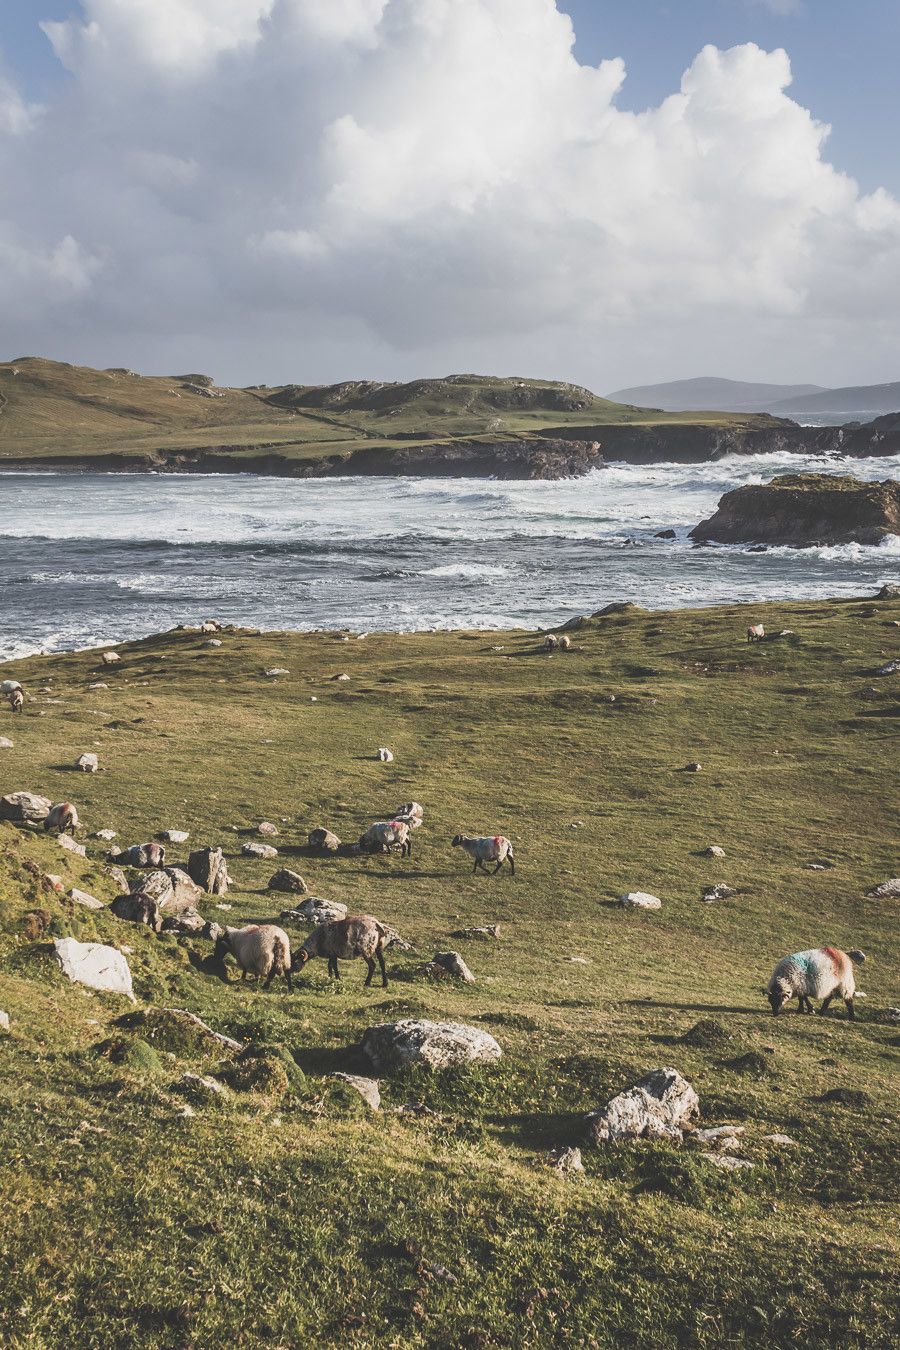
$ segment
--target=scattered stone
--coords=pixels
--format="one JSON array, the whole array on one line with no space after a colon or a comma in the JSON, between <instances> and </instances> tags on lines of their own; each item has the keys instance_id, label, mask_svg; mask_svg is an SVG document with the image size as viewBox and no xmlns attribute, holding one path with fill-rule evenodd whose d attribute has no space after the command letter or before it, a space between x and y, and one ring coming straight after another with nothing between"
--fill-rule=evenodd
<instances>
[{"instance_id":1,"label":"scattered stone","mask_svg":"<svg viewBox=\"0 0 900 1350\"><path fill-rule=\"evenodd\" d=\"M725 850L719 846L715 845L709 845L704 851L705 856L710 856L718 858L725 858Z\"/></svg>"},{"instance_id":2,"label":"scattered stone","mask_svg":"<svg viewBox=\"0 0 900 1350\"><path fill-rule=\"evenodd\" d=\"M270 845L249 841L242 845L241 853L245 856L258 859L273 859L278 857L278 849Z\"/></svg>"},{"instance_id":3,"label":"scattered stone","mask_svg":"<svg viewBox=\"0 0 900 1350\"><path fill-rule=\"evenodd\" d=\"M0 749L11 749L15 747L13 741L6 737L0 737Z\"/></svg>"},{"instance_id":4,"label":"scattered stone","mask_svg":"<svg viewBox=\"0 0 900 1350\"><path fill-rule=\"evenodd\" d=\"M161 841L176 844L180 844L186 842L189 838L189 832L176 829L168 829L160 832L157 836Z\"/></svg>"},{"instance_id":5,"label":"scattered stone","mask_svg":"<svg viewBox=\"0 0 900 1350\"><path fill-rule=\"evenodd\" d=\"M102 663L108 666L118 664L121 660L120 656L117 652L109 650L103 653L101 659Z\"/></svg>"},{"instance_id":6,"label":"scattered stone","mask_svg":"<svg viewBox=\"0 0 900 1350\"><path fill-rule=\"evenodd\" d=\"M155 870L143 874L133 880L129 888L132 895L142 895L155 901L160 909L168 903L174 901L174 883L166 870Z\"/></svg>"},{"instance_id":7,"label":"scattered stone","mask_svg":"<svg viewBox=\"0 0 900 1350\"><path fill-rule=\"evenodd\" d=\"M896 659L887 662L875 670L874 673L877 676L887 676L900 672L900 660Z\"/></svg>"},{"instance_id":8,"label":"scattered stone","mask_svg":"<svg viewBox=\"0 0 900 1350\"><path fill-rule=\"evenodd\" d=\"M593 1143L614 1142L623 1139L646 1138L665 1138L682 1141L684 1127L699 1115L699 1098L690 1083L674 1068L666 1067L651 1072L630 1089L613 1098L606 1106L588 1114L584 1119L588 1137Z\"/></svg>"},{"instance_id":9,"label":"scattered stone","mask_svg":"<svg viewBox=\"0 0 900 1350\"><path fill-rule=\"evenodd\" d=\"M82 772L95 773L99 770L99 759L97 753L84 753L77 759L75 767Z\"/></svg>"},{"instance_id":10,"label":"scattered stone","mask_svg":"<svg viewBox=\"0 0 900 1350\"><path fill-rule=\"evenodd\" d=\"M781 1133L772 1133L763 1136L764 1141L775 1144L779 1146L797 1146L797 1142L789 1136Z\"/></svg>"},{"instance_id":11,"label":"scattered stone","mask_svg":"<svg viewBox=\"0 0 900 1350\"><path fill-rule=\"evenodd\" d=\"M481 1029L454 1022L437 1023L428 1020L406 1019L398 1022L378 1025L368 1028L362 1039L361 1048L376 1072L420 1063L433 1071L452 1064L496 1061L502 1057L502 1049L494 1038Z\"/></svg>"},{"instance_id":12,"label":"scattered stone","mask_svg":"<svg viewBox=\"0 0 900 1350\"><path fill-rule=\"evenodd\" d=\"M394 754L386 747L380 747L377 752L377 757L380 762L389 763L394 761Z\"/></svg>"},{"instance_id":13,"label":"scattered stone","mask_svg":"<svg viewBox=\"0 0 900 1350\"><path fill-rule=\"evenodd\" d=\"M220 903L215 906L216 910L225 911L229 911L234 907L228 903Z\"/></svg>"},{"instance_id":14,"label":"scattered stone","mask_svg":"<svg viewBox=\"0 0 900 1350\"><path fill-rule=\"evenodd\" d=\"M279 832L277 826L268 821L261 821L257 827L257 834L267 837L272 837L277 836Z\"/></svg>"},{"instance_id":15,"label":"scattered stone","mask_svg":"<svg viewBox=\"0 0 900 1350\"><path fill-rule=\"evenodd\" d=\"M358 1092L369 1107L374 1111L380 1110L381 1098L378 1081L372 1078L341 1072L334 1072L329 1075L330 1078L343 1082Z\"/></svg>"},{"instance_id":16,"label":"scattered stone","mask_svg":"<svg viewBox=\"0 0 900 1350\"><path fill-rule=\"evenodd\" d=\"M125 955L114 948L95 942L81 943L72 937L54 940L55 956L63 973L69 980L99 991L120 993L133 1000L132 977Z\"/></svg>"},{"instance_id":17,"label":"scattered stone","mask_svg":"<svg viewBox=\"0 0 900 1350\"><path fill-rule=\"evenodd\" d=\"M659 531L655 533L654 537L661 539L674 539L677 537L675 529L668 528Z\"/></svg>"},{"instance_id":18,"label":"scattered stone","mask_svg":"<svg viewBox=\"0 0 900 1350\"><path fill-rule=\"evenodd\" d=\"M721 900L730 898L738 894L737 890L728 886L724 883L718 883L710 887L705 888L702 892L701 899L704 903L710 903Z\"/></svg>"},{"instance_id":19,"label":"scattered stone","mask_svg":"<svg viewBox=\"0 0 900 1350\"><path fill-rule=\"evenodd\" d=\"M161 931L174 933L180 936L201 936L215 942L222 933L221 927L217 924L207 920L195 908L188 907L175 914L169 914L163 920Z\"/></svg>"},{"instance_id":20,"label":"scattered stone","mask_svg":"<svg viewBox=\"0 0 900 1350\"><path fill-rule=\"evenodd\" d=\"M551 1151L545 1158L547 1165L559 1173L565 1175L570 1175L584 1172L581 1150L576 1147L561 1147Z\"/></svg>"},{"instance_id":21,"label":"scattered stone","mask_svg":"<svg viewBox=\"0 0 900 1350\"><path fill-rule=\"evenodd\" d=\"M9 1015L5 1010L0 1010L0 1030L6 1033L10 1033L11 1023Z\"/></svg>"},{"instance_id":22,"label":"scattered stone","mask_svg":"<svg viewBox=\"0 0 900 1350\"><path fill-rule=\"evenodd\" d=\"M19 791L0 797L0 819L21 822L41 823L49 813L52 803L45 797L26 791Z\"/></svg>"},{"instance_id":23,"label":"scattered stone","mask_svg":"<svg viewBox=\"0 0 900 1350\"><path fill-rule=\"evenodd\" d=\"M745 1127L734 1125L724 1125L710 1128L696 1130L690 1137L693 1142L708 1144L716 1143L723 1148L729 1148L736 1147L739 1136L745 1134Z\"/></svg>"},{"instance_id":24,"label":"scattered stone","mask_svg":"<svg viewBox=\"0 0 900 1350\"><path fill-rule=\"evenodd\" d=\"M350 677L348 673L341 673L331 676L332 681L349 681Z\"/></svg>"},{"instance_id":25,"label":"scattered stone","mask_svg":"<svg viewBox=\"0 0 900 1350\"><path fill-rule=\"evenodd\" d=\"M475 982L475 978L459 953L455 952L447 952L443 953L435 953L431 965L439 968L446 973L464 982Z\"/></svg>"},{"instance_id":26,"label":"scattered stone","mask_svg":"<svg viewBox=\"0 0 900 1350\"><path fill-rule=\"evenodd\" d=\"M286 868L281 868L269 880L267 889L303 894L308 890L304 879L296 872Z\"/></svg>"},{"instance_id":27,"label":"scattered stone","mask_svg":"<svg viewBox=\"0 0 900 1350\"><path fill-rule=\"evenodd\" d=\"M900 897L900 878L891 878L865 892L867 896L873 898L896 898Z\"/></svg>"},{"instance_id":28,"label":"scattered stone","mask_svg":"<svg viewBox=\"0 0 900 1350\"><path fill-rule=\"evenodd\" d=\"M619 903L621 907L657 910L662 907L662 901L653 895L645 892L638 891L619 895Z\"/></svg>"},{"instance_id":29,"label":"scattered stone","mask_svg":"<svg viewBox=\"0 0 900 1350\"><path fill-rule=\"evenodd\" d=\"M73 853L79 856L86 857L86 848L83 844L79 843L67 834L61 834L56 837L57 844L65 850Z\"/></svg>"},{"instance_id":30,"label":"scattered stone","mask_svg":"<svg viewBox=\"0 0 900 1350\"><path fill-rule=\"evenodd\" d=\"M752 1169L755 1165L746 1159L736 1157L722 1153L702 1152L698 1155L722 1170L733 1171Z\"/></svg>"},{"instance_id":31,"label":"scattered stone","mask_svg":"<svg viewBox=\"0 0 900 1350\"><path fill-rule=\"evenodd\" d=\"M103 869L123 892L128 891L129 887L128 879L121 867L114 865L108 865Z\"/></svg>"},{"instance_id":32,"label":"scattered stone","mask_svg":"<svg viewBox=\"0 0 900 1350\"><path fill-rule=\"evenodd\" d=\"M73 887L69 892L69 896L74 902L92 910L98 910L104 908L103 903L90 894Z\"/></svg>"},{"instance_id":33,"label":"scattered stone","mask_svg":"<svg viewBox=\"0 0 900 1350\"><path fill-rule=\"evenodd\" d=\"M487 940L500 939L500 924L480 926L468 927L451 933L449 936L460 939Z\"/></svg>"},{"instance_id":34,"label":"scattered stone","mask_svg":"<svg viewBox=\"0 0 900 1350\"><path fill-rule=\"evenodd\" d=\"M702 771L702 763L694 761L687 764L683 767L683 772L696 773Z\"/></svg>"},{"instance_id":35,"label":"scattered stone","mask_svg":"<svg viewBox=\"0 0 900 1350\"><path fill-rule=\"evenodd\" d=\"M571 956L571 955L564 958L567 962L577 964L586 965L590 963L588 959L581 956Z\"/></svg>"},{"instance_id":36,"label":"scattered stone","mask_svg":"<svg viewBox=\"0 0 900 1350\"><path fill-rule=\"evenodd\" d=\"M309 925L317 925L342 919L347 916L347 906L339 902L331 901L320 897L310 896L297 907L282 911L280 917L283 921L292 921Z\"/></svg>"},{"instance_id":37,"label":"scattered stone","mask_svg":"<svg viewBox=\"0 0 900 1350\"><path fill-rule=\"evenodd\" d=\"M222 895L227 893L229 882L227 867L221 848L204 848L190 852L187 870L192 880L205 891L214 894Z\"/></svg>"},{"instance_id":38,"label":"scattered stone","mask_svg":"<svg viewBox=\"0 0 900 1350\"><path fill-rule=\"evenodd\" d=\"M335 852L341 847L341 839L327 828L319 827L310 832L308 836L308 844L310 848L328 852Z\"/></svg>"},{"instance_id":39,"label":"scattered stone","mask_svg":"<svg viewBox=\"0 0 900 1350\"><path fill-rule=\"evenodd\" d=\"M211 638L204 643L204 647L212 649L221 648L223 644L220 639Z\"/></svg>"},{"instance_id":40,"label":"scattered stone","mask_svg":"<svg viewBox=\"0 0 900 1350\"><path fill-rule=\"evenodd\" d=\"M285 668L274 667L263 670L266 677L275 678L282 676L289 675L290 671Z\"/></svg>"},{"instance_id":41,"label":"scattered stone","mask_svg":"<svg viewBox=\"0 0 900 1350\"><path fill-rule=\"evenodd\" d=\"M106 682L92 682L88 687L90 691L94 691L105 690L109 688L109 686Z\"/></svg>"},{"instance_id":42,"label":"scattered stone","mask_svg":"<svg viewBox=\"0 0 900 1350\"><path fill-rule=\"evenodd\" d=\"M117 832L108 828L97 830L92 837L105 841L110 842L117 838Z\"/></svg>"}]
</instances>

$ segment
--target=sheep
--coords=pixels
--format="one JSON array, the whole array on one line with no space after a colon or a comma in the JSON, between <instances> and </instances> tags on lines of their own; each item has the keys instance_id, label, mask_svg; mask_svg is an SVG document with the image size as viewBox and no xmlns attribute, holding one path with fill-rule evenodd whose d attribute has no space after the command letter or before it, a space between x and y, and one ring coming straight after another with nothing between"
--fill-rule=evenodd
<instances>
[{"instance_id":1,"label":"sheep","mask_svg":"<svg viewBox=\"0 0 900 1350\"><path fill-rule=\"evenodd\" d=\"M381 969L383 989L389 987L383 953L390 930L371 916L363 915L349 917L319 925L310 935L295 954L291 966L292 973L298 973L310 958L327 957L329 976L340 979L338 959L362 958L367 962L368 972L364 984L366 988L372 983L376 959Z\"/></svg>"},{"instance_id":2,"label":"sheep","mask_svg":"<svg viewBox=\"0 0 900 1350\"><path fill-rule=\"evenodd\" d=\"M311 849L329 852L335 852L341 847L341 842L338 836L326 828L320 827L311 831L308 836L308 844Z\"/></svg>"},{"instance_id":3,"label":"sheep","mask_svg":"<svg viewBox=\"0 0 900 1350\"><path fill-rule=\"evenodd\" d=\"M547 634L544 640L543 647L544 651L553 651L557 649L559 645L559 641L555 635L551 634Z\"/></svg>"},{"instance_id":4,"label":"sheep","mask_svg":"<svg viewBox=\"0 0 900 1350\"><path fill-rule=\"evenodd\" d=\"M74 835L79 823L78 813L74 804L64 802L52 806L43 823L45 830L61 834L69 832Z\"/></svg>"},{"instance_id":5,"label":"sheep","mask_svg":"<svg viewBox=\"0 0 900 1350\"><path fill-rule=\"evenodd\" d=\"M166 850L164 845L155 842L151 842L132 846L109 856L110 860L121 865L141 868L146 867L160 868L165 865Z\"/></svg>"},{"instance_id":6,"label":"sheep","mask_svg":"<svg viewBox=\"0 0 900 1350\"><path fill-rule=\"evenodd\" d=\"M764 625L760 623L748 627L746 631L746 639L748 643L759 641L765 639L765 632Z\"/></svg>"},{"instance_id":7,"label":"sheep","mask_svg":"<svg viewBox=\"0 0 900 1350\"><path fill-rule=\"evenodd\" d=\"M412 801L404 804L395 811L393 819L406 824L412 830L420 828L423 823L424 809L418 802Z\"/></svg>"},{"instance_id":8,"label":"sheep","mask_svg":"<svg viewBox=\"0 0 900 1350\"><path fill-rule=\"evenodd\" d=\"M0 684L0 694L7 697L12 693L22 688L20 682L14 679L5 679Z\"/></svg>"},{"instance_id":9,"label":"sheep","mask_svg":"<svg viewBox=\"0 0 900 1350\"><path fill-rule=\"evenodd\" d=\"M12 713L20 713L24 705L24 693L20 687L11 691L8 695L8 699Z\"/></svg>"},{"instance_id":10,"label":"sheep","mask_svg":"<svg viewBox=\"0 0 900 1350\"><path fill-rule=\"evenodd\" d=\"M451 846L463 848L474 860L473 876L480 866L486 872L485 862L495 862L494 875L499 871L504 862L508 860L513 876L516 872L512 845L509 839L501 835L490 837L470 837L458 834L451 840Z\"/></svg>"},{"instance_id":11,"label":"sheep","mask_svg":"<svg viewBox=\"0 0 900 1350\"><path fill-rule=\"evenodd\" d=\"M242 928L226 927L216 941L213 957L214 961L223 962L228 953L233 956L242 970L242 981L249 973L264 981L262 990L267 991L275 975L285 975L288 987L288 993L292 992L292 970L289 937L282 928L269 924L251 924Z\"/></svg>"},{"instance_id":12,"label":"sheep","mask_svg":"<svg viewBox=\"0 0 900 1350\"><path fill-rule=\"evenodd\" d=\"M110 911L122 920L139 923L149 927L157 934L162 930L163 920L157 899L143 892L137 892L132 894L124 894L117 897L110 906Z\"/></svg>"},{"instance_id":13,"label":"sheep","mask_svg":"<svg viewBox=\"0 0 900 1350\"><path fill-rule=\"evenodd\" d=\"M571 648L571 639L566 635L561 635L558 640L559 649L566 651Z\"/></svg>"},{"instance_id":14,"label":"sheep","mask_svg":"<svg viewBox=\"0 0 900 1350\"><path fill-rule=\"evenodd\" d=\"M799 999L798 1012L813 1014L812 997L823 999L820 1012L825 1014L833 998L838 995L844 999L849 1019L855 1018L854 1007L855 984L853 964L865 961L865 954L857 950L846 953L832 946L798 952L783 958L776 966L765 991L774 1015L778 1015L794 995Z\"/></svg>"},{"instance_id":15,"label":"sheep","mask_svg":"<svg viewBox=\"0 0 900 1350\"><path fill-rule=\"evenodd\" d=\"M388 822L374 822L359 839L359 849L364 852L386 852L398 846L402 856L411 856L411 831L408 822L394 819Z\"/></svg>"}]
</instances>

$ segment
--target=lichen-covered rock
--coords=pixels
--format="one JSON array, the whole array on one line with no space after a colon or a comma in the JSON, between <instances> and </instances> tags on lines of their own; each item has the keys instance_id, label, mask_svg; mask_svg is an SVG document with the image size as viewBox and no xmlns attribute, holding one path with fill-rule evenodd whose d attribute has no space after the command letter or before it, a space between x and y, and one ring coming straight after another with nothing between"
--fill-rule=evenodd
<instances>
[{"instance_id":1,"label":"lichen-covered rock","mask_svg":"<svg viewBox=\"0 0 900 1350\"><path fill-rule=\"evenodd\" d=\"M0 818L16 822L40 823L48 816L52 803L48 798L26 791L19 791L0 797Z\"/></svg>"},{"instance_id":2,"label":"lichen-covered rock","mask_svg":"<svg viewBox=\"0 0 900 1350\"><path fill-rule=\"evenodd\" d=\"M141 894L155 901L161 910L174 898L174 885L168 873L162 870L155 870L138 877L133 880L129 888L132 895Z\"/></svg>"},{"instance_id":3,"label":"lichen-covered rock","mask_svg":"<svg viewBox=\"0 0 900 1350\"><path fill-rule=\"evenodd\" d=\"M684 1127L699 1115L699 1098L690 1083L674 1068L666 1067L652 1071L630 1089L614 1097L607 1105L588 1114L584 1120L587 1136L593 1143L616 1142L620 1140L642 1138L665 1138L682 1141Z\"/></svg>"},{"instance_id":4,"label":"lichen-covered rock","mask_svg":"<svg viewBox=\"0 0 900 1350\"><path fill-rule=\"evenodd\" d=\"M117 838L117 832L108 828L103 828L95 832L93 837L107 842L111 842Z\"/></svg>"},{"instance_id":5,"label":"lichen-covered rock","mask_svg":"<svg viewBox=\"0 0 900 1350\"><path fill-rule=\"evenodd\" d=\"M86 857L86 849L84 845L78 842L67 834L61 834L56 836L56 841L58 845L66 851L72 852L78 856Z\"/></svg>"},{"instance_id":6,"label":"lichen-covered rock","mask_svg":"<svg viewBox=\"0 0 900 1350\"><path fill-rule=\"evenodd\" d=\"M204 893L201 889L184 870L176 867L169 867L164 870L172 885L173 893L171 899L163 903L162 907L166 913L176 913L184 909L193 907L197 904Z\"/></svg>"},{"instance_id":7,"label":"lichen-covered rock","mask_svg":"<svg viewBox=\"0 0 900 1350\"><path fill-rule=\"evenodd\" d=\"M341 847L341 840L336 834L324 827L318 827L310 832L308 836L308 844L310 848L328 852L335 852Z\"/></svg>"},{"instance_id":8,"label":"lichen-covered rock","mask_svg":"<svg viewBox=\"0 0 900 1350\"><path fill-rule=\"evenodd\" d=\"M381 1098L378 1081L372 1078L341 1072L333 1072L329 1077L347 1084L351 1088L355 1090L370 1108L375 1111L380 1110Z\"/></svg>"},{"instance_id":9,"label":"lichen-covered rock","mask_svg":"<svg viewBox=\"0 0 900 1350\"><path fill-rule=\"evenodd\" d=\"M890 878L866 892L867 896L874 898L896 898L900 897L900 878Z\"/></svg>"},{"instance_id":10,"label":"lichen-covered rock","mask_svg":"<svg viewBox=\"0 0 900 1350\"><path fill-rule=\"evenodd\" d=\"M299 874L289 869L283 868L276 872L269 880L267 889L302 894L306 892L307 888L305 881Z\"/></svg>"},{"instance_id":11,"label":"lichen-covered rock","mask_svg":"<svg viewBox=\"0 0 900 1350\"><path fill-rule=\"evenodd\" d=\"M227 893L229 882L227 867L221 848L203 848L191 852L188 861L188 872L192 880L205 892L221 895Z\"/></svg>"},{"instance_id":12,"label":"lichen-covered rock","mask_svg":"<svg viewBox=\"0 0 900 1350\"><path fill-rule=\"evenodd\" d=\"M561 1147L550 1152L546 1158L546 1164L562 1175L573 1175L585 1172L581 1152L578 1147Z\"/></svg>"},{"instance_id":13,"label":"lichen-covered rock","mask_svg":"<svg viewBox=\"0 0 900 1350\"><path fill-rule=\"evenodd\" d=\"M318 925L342 919L347 916L348 908L342 903L314 896L310 896L299 905L281 912L281 920Z\"/></svg>"},{"instance_id":14,"label":"lichen-covered rock","mask_svg":"<svg viewBox=\"0 0 900 1350\"><path fill-rule=\"evenodd\" d=\"M646 892L637 891L623 894L619 898L619 905L625 908L635 908L657 910L662 907L662 902L658 897Z\"/></svg>"},{"instance_id":15,"label":"lichen-covered rock","mask_svg":"<svg viewBox=\"0 0 900 1350\"><path fill-rule=\"evenodd\" d=\"M265 837L272 837L277 836L279 832L277 826L272 822L264 820L257 825L257 833Z\"/></svg>"},{"instance_id":16,"label":"lichen-covered rock","mask_svg":"<svg viewBox=\"0 0 900 1350\"><path fill-rule=\"evenodd\" d=\"M97 910L104 908L103 903L92 895L77 888L73 887L69 892L69 896L75 903L79 904L88 909Z\"/></svg>"},{"instance_id":17,"label":"lichen-covered rock","mask_svg":"<svg viewBox=\"0 0 900 1350\"><path fill-rule=\"evenodd\" d=\"M253 841L243 843L241 851L244 856L256 859L269 860L276 858L278 855L278 850L274 846Z\"/></svg>"},{"instance_id":18,"label":"lichen-covered rock","mask_svg":"<svg viewBox=\"0 0 900 1350\"><path fill-rule=\"evenodd\" d=\"M82 772L95 773L99 770L99 759L97 754L86 752L77 759L75 767Z\"/></svg>"},{"instance_id":19,"label":"lichen-covered rock","mask_svg":"<svg viewBox=\"0 0 900 1350\"><path fill-rule=\"evenodd\" d=\"M82 943L70 937L54 940L55 956L63 973L69 980L103 992L119 993L133 999L132 979L130 969L124 955L114 948L95 942Z\"/></svg>"},{"instance_id":20,"label":"lichen-covered rock","mask_svg":"<svg viewBox=\"0 0 900 1350\"><path fill-rule=\"evenodd\" d=\"M407 1019L398 1022L372 1026L364 1034L360 1047L376 1072L402 1068L418 1063L432 1069L439 1069L453 1064L496 1061L502 1057L502 1049L494 1038L481 1029L459 1023L447 1022L439 1023L426 1020Z\"/></svg>"},{"instance_id":21,"label":"lichen-covered rock","mask_svg":"<svg viewBox=\"0 0 900 1350\"><path fill-rule=\"evenodd\" d=\"M438 967L450 975L464 982L475 982L475 978L459 953L455 952L435 953L431 964Z\"/></svg>"}]
</instances>

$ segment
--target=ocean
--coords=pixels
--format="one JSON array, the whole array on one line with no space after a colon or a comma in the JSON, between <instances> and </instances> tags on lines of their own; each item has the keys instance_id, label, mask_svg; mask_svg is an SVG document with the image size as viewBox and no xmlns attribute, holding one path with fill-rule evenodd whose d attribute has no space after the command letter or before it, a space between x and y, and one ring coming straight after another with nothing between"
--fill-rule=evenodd
<instances>
[{"instance_id":1,"label":"ocean","mask_svg":"<svg viewBox=\"0 0 900 1350\"><path fill-rule=\"evenodd\" d=\"M885 581L900 582L900 537L876 548L856 545L750 552L744 547L694 548L686 537L690 528L713 511L723 491L804 467L877 479L899 476L900 457L851 460L775 456L731 457L711 464L635 466L612 464L581 479L558 482L366 478L294 480L267 477L0 473L0 658L132 639L203 618L269 629L423 630L437 628L535 628L626 599L652 609L762 600L870 594ZM654 538L660 529L675 529L674 541Z\"/></svg>"}]
</instances>

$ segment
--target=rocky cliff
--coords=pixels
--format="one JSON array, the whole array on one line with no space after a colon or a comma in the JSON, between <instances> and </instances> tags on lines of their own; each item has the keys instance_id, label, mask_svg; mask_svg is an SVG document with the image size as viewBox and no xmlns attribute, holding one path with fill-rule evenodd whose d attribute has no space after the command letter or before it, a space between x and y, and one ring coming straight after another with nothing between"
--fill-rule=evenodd
<instances>
[{"instance_id":1,"label":"rocky cliff","mask_svg":"<svg viewBox=\"0 0 900 1350\"><path fill-rule=\"evenodd\" d=\"M723 495L714 515L694 528L690 537L700 542L777 544L798 547L851 543L876 544L892 534L900 534L900 484L895 480L867 483L850 476L819 474L786 474L767 483L742 487Z\"/></svg>"}]
</instances>

